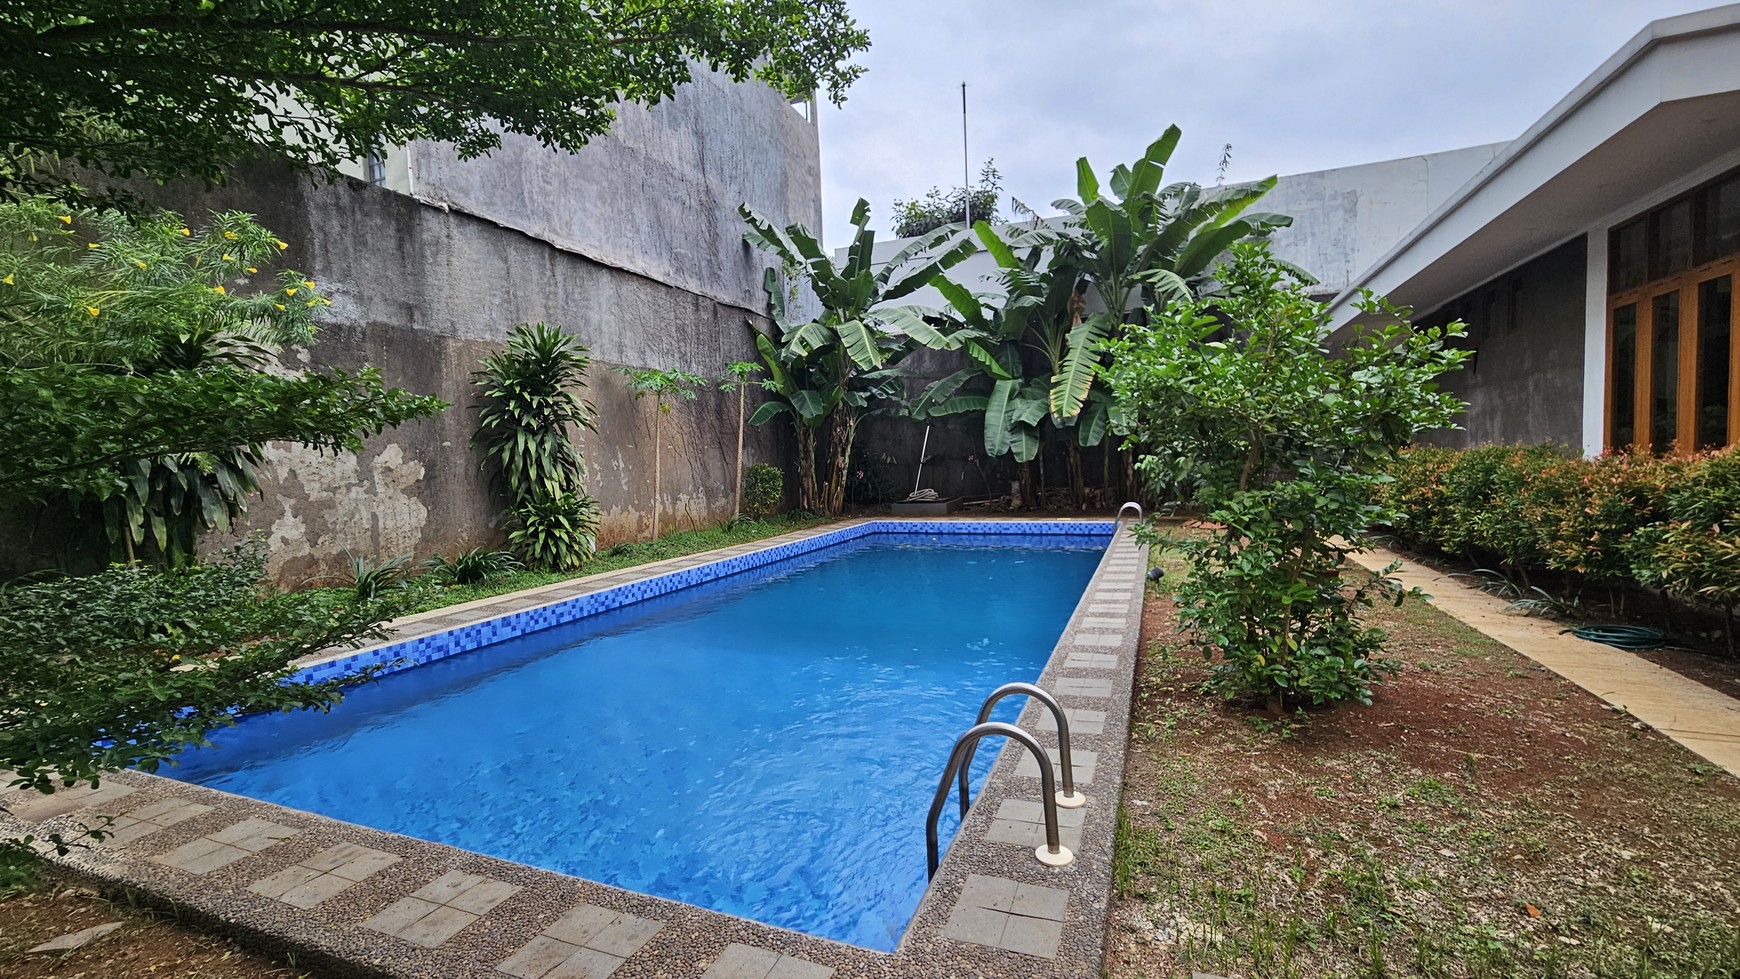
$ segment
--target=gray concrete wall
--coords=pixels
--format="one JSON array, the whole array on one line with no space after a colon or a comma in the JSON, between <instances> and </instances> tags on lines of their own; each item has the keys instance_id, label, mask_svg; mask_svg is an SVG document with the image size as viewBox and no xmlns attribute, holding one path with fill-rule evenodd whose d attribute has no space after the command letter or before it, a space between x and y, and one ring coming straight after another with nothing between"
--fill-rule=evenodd
<instances>
[{"instance_id":1,"label":"gray concrete wall","mask_svg":"<svg viewBox=\"0 0 1740 979\"><path fill-rule=\"evenodd\" d=\"M764 309L760 271L767 263L743 241L738 205L744 201L782 224L804 223L821 236L819 149L816 125L766 85L736 83L698 67L694 80L657 107L621 106L609 137L597 139L572 156L554 153L530 137L504 133L502 147L483 160L460 161L448 145L417 142L410 146L411 193L419 199L479 216L612 267L642 275L721 303Z\"/></svg>"},{"instance_id":2,"label":"gray concrete wall","mask_svg":"<svg viewBox=\"0 0 1740 979\"><path fill-rule=\"evenodd\" d=\"M653 401L633 399L609 366L676 368L716 378L730 361L754 359L745 323L766 309L760 281L767 260L744 243L737 206L744 201L781 223L803 222L821 231L819 152L815 125L767 86L735 83L699 68L695 80L657 108L623 107L612 132L573 155L551 151L529 138L505 134L502 148L486 158L461 162L449 146L418 141L390 162L402 163L405 180L388 190L349 178L323 185L264 164L212 194L176 187L155 196L193 220L213 209L247 210L291 245L283 262L314 277L331 300L316 346L288 354L295 364L349 368L379 365L388 382L453 403L442 416L385 433L359 455L324 456L291 446L269 446L270 475L241 532L269 534L273 574L287 583L340 570L352 554L378 559L402 553L424 556L502 540L501 506L468 444L477 423L470 374L517 323L546 321L578 332L595 359L586 395L598 408L598 432L582 434L589 489L603 509L602 545L650 532L654 482ZM737 398L714 390L676 406L663 422L661 526L670 530L718 523L733 512ZM764 460L789 468L791 438L776 424L749 432L745 465Z\"/></svg>"},{"instance_id":3,"label":"gray concrete wall","mask_svg":"<svg viewBox=\"0 0 1740 979\"><path fill-rule=\"evenodd\" d=\"M1461 423L1465 429L1432 433L1420 441L1457 447L1489 443L1556 443L1580 447L1582 437L1583 353L1587 266L1586 237L1579 237L1507 274L1486 283L1418 320L1423 324L1438 324L1459 318L1469 325L1469 336L1461 345L1477 352L1469 365L1444 380L1444 387L1470 403Z\"/></svg>"},{"instance_id":4,"label":"gray concrete wall","mask_svg":"<svg viewBox=\"0 0 1740 979\"><path fill-rule=\"evenodd\" d=\"M1280 177L1275 188L1253 208L1293 216L1293 226L1276 231L1272 239L1273 254L1310 272L1321 283L1312 293L1329 296L1345 290L1357 274L1370 267L1498 154L1507 143L1498 143L1392 160Z\"/></svg>"}]
</instances>

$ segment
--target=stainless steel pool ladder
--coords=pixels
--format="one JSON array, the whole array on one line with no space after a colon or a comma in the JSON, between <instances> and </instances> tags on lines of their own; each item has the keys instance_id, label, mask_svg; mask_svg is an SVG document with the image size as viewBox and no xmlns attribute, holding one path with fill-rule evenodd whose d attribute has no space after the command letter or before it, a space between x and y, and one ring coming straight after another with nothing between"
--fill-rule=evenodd
<instances>
[{"instance_id":1,"label":"stainless steel pool ladder","mask_svg":"<svg viewBox=\"0 0 1740 979\"><path fill-rule=\"evenodd\" d=\"M1061 705L1046 691L1036 685L1020 682L1012 682L999 687L988 696L981 706L975 724L981 725L987 722L996 703L1008 696L1024 695L1037 700L1047 708L1053 716L1058 732L1062 791L1054 795L1057 805L1064 808L1079 808L1085 804L1087 798L1075 790L1068 721ZM970 769L976 749L976 742L967 747L965 758L958 773L960 814L964 820L970 806Z\"/></svg>"},{"instance_id":2,"label":"stainless steel pool ladder","mask_svg":"<svg viewBox=\"0 0 1740 979\"><path fill-rule=\"evenodd\" d=\"M1003 736L1022 744L1034 757L1039 767L1042 786L1042 805L1046 842L1034 851L1040 862L1049 866L1063 866L1073 861L1073 853L1060 843L1056 810L1055 783L1051 762L1035 738L1017 726L1001 722L988 722L975 725L957 740L931 804L926 824L927 860L928 875L933 878L939 866L938 820L953 784L956 773L969 753L981 738L993 735Z\"/></svg>"},{"instance_id":3,"label":"stainless steel pool ladder","mask_svg":"<svg viewBox=\"0 0 1740 979\"><path fill-rule=\"evenodd\" d=\"M1114 524L1121 523L1126 510L1134 508L1138 522L1145 518L1143 509L1139 503L1132 501L1128 501L1121 505L1114 520Z\"/></svg>"}]
</instances>

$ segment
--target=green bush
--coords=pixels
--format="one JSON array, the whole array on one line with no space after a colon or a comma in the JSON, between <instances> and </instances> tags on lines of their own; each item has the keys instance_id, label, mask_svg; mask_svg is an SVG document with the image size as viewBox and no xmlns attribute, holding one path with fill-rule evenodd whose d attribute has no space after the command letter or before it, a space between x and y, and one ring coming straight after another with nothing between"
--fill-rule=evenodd
<instances>
[{"instance_id":1,"label":"green bush","mask_svg":"<svg viewBox=\"0 0 1740 979\"><path fill-rule=\"evenodd\" d=\"M744 515L756 519L762 519L778 512L783 498L784 478L782 471L773 465L762 463L750 466L744 473L743 504Z\"/></svg>"},{"instance_id":2,"label":"green bush","mask_svg":"<svg viewBox=\"0 0 1740 979\"><path fill-rule=\"evenodd\" d=\"M443 584L456 586L477 585L512 572L523 570L525 566L509 551L475 547L457 553L451 558L439 555L432 557L423 563L423 569Z\"/></svg>"},{"instance_id":3,"label":"green bush","mask_svg":"<svg viewBox=\"0 0 1740 979\"><path fill-rule=\"evenodd\" d=\"M1404 452L1390 468L1391 480L1379 488L1379 503L1397 511L1390 526L1399 543L1458 555L1478 564L1500 565L1527 581L1530 572L1549 571L1563 576L1567 597L1591 586L1610 588L1640 583L1726 614L1740 599L1740 447L1693 457L1665 458L1618 452L1587 460L1557 446L1484 446L1461 451L1422 447Z\"/></svg>"}]
</instances>

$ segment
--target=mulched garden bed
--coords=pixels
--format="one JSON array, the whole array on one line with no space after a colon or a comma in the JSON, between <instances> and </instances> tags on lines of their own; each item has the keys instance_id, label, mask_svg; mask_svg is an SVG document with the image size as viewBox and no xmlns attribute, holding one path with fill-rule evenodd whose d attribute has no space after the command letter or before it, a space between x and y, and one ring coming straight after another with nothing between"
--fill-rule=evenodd
<instances>
[{"instance_id":1,"label":"mulched garden bed","mask_svg":"<svg viewBox=\"0 0 1740 979\"><path fill-rule=\"evenodd\" d=\"M1740 782L1546 670L1420 602L1375 612L1402 671L1380 687L1374 705L1321 710L1275 722L1258 708L1224 704L1199 690L1209 671L1199 654L1178 646L1170 599L1150 590L1124 794L1125 818L1115 870L1119 887L1105 963L1110 977L1189 976L1193 970L1232 976L1680 976L1729 979L1740 974Z\"/></svg>"}]
</instances>

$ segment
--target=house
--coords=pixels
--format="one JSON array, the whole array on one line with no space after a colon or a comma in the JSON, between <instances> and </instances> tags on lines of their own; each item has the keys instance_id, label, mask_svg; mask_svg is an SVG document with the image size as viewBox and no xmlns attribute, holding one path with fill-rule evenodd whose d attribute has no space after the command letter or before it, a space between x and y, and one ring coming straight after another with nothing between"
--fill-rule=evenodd
<instances>
[{"instance_id":1,"label":"house","mask_svg":"<svg viewBox=\"0 0 1740 979\"><path fill-rule=\"evenodd\" d=\"M1446 384L1471 404L1462 431L1437 435L1446 444L1555 441L1595 453L1629 446L1658 452L1722 447L1740 442L1740 348L1732 340L1740 256L1740 5L1730 5L1652 22L1378 258L1353 277L1332 301L1333 322L1343 331L1360 318L1354 304L1362 288L1415 308L1420 322L1466 321L1475 358Z\"/></svg>"}]
</instances>

